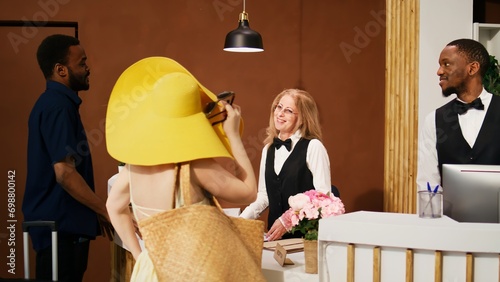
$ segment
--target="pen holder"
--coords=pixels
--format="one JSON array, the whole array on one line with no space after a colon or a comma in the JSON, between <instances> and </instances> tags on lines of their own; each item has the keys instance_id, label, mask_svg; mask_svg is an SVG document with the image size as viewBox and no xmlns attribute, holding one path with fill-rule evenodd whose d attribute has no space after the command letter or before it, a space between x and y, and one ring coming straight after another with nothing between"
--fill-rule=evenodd
<instances>
[{"instance_id":1,"label":"pen holder","mask_svg":"<svg viewBox=\"0 0 500 282\"><path fill-rule=\"evenodd\" d=\"M418 213L420 218L438 218L442 217L443 211L443 197L442 192L418 191Z\"/></svg>"}]
</instances>

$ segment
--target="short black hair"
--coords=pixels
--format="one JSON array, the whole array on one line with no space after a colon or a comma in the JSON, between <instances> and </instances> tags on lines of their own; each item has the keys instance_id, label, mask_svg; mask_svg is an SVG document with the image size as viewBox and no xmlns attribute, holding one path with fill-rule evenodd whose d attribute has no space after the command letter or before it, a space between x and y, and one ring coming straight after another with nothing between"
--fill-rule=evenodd
<instances>
[{"instance_id":1,"label":"short black hair","mask_svg":"<svg viewBox=\"0 0 500 282\"><path fill-rule=\"evenodd\" d=\"M451 42L446 45L449 46L456 46L459 53L463 54L469 63L475 61L479 62L480 67L479 72L483 79L489 67L490 61L489 54L485 47L479 42L475 40L471 39L463 39L458 39Z\"/></svg>"},{"instance_id":2,"label":"short black hair","mask_svg":"<svg viewBox=\"0 0 500 282\"><path fill-rule=\"evenodd\" d=\"M55 34L47 37L42 41L38 48L37 53L37 60L40 68L43 73L44 77L47 79L51 77L53 73L53 69L56 64L59 63L63 65L66 65L68 61L68 55L70 46L80 45L80 41L76 38L71 36L60 34Z\"/></svg>"}]
</instances>

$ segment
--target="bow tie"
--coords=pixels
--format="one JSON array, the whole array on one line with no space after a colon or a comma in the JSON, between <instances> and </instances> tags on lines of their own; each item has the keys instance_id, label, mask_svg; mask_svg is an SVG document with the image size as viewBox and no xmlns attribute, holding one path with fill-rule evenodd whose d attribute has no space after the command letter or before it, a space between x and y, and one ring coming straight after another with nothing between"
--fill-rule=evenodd
<instances>
[{"instance_id":1,"label":"bow tie","mask_svg":"<svg viewBox=\"0 0 500 282\"><path fill-rule=\"evenodd\" d=\"M474 108L480 110L484 110L484 106L480 98L476 98L474 101L468 104L463 103L457 100L454 101L453 108L454 112L460 115L465 114L470 108Z\"/></svg>"},{"instance_id":2,"label":"bow tie","mask_svg":"<svg viewBox=\"0 0 500 282\"><path fill-rule=\"evenodd\" d=\"M273 144L275 145L276 149L278 149L283 145L289 152L291 149L291 139L287 139L284 141L283 141L280 139L275 137L274 140Z\"/></svg>"}]
</instances>

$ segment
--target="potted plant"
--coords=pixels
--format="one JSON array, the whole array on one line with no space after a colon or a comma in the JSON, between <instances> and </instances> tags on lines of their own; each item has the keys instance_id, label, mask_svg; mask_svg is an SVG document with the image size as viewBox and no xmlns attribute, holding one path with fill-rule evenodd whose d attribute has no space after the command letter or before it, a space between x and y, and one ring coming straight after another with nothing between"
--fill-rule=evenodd
<instances>
[{"instance_id":1,"label":"potted plant","mask_svg":"<svg viewBox=\"0 0 500 282\"><path fill-rule=\"evenodd\" d=\"M498 60L492 55L490 55L490 66L486 73L484 78L483 80L483 84L486 90L491 93L495 95L500 95L500 68Z\"/></svg>"},{"instance_id":2,"label":"potted plant","mask_svg":"<svg viewBox=\"0 0 500 282\"><path fill-rule=\"evenodd\" d=\"M308 191L289 197L289 201L290 208L284 213L283 217L285 222L290 222L292 227L290 232L294 232L298 230L304 235L304 250L306 265L306 273L317 273L317 244L319 224L319 219L339 215L345 213L344 205L339 197L335 197L330 191L326 194L313 189Z\"/></svg>"}]
</instances>

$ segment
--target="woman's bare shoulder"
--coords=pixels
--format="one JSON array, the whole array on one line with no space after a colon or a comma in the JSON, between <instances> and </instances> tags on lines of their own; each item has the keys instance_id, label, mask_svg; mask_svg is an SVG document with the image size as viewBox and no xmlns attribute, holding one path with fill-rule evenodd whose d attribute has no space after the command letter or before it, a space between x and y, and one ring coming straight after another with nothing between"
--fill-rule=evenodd
<instances>
[{"instance_id":1,"label":"woman's bare shoulder","mask_svg":"<svg viewBox=\"0 0 500 282\"><path fill-rule=\"evenodd\" d=\"M173 170L175 168L175 164L171 163L167 164L162 164L146 166L144 165L130 165L130 170L132 173L143 174L153 174L169 170Z\"/></svg>"}]
</instances>

